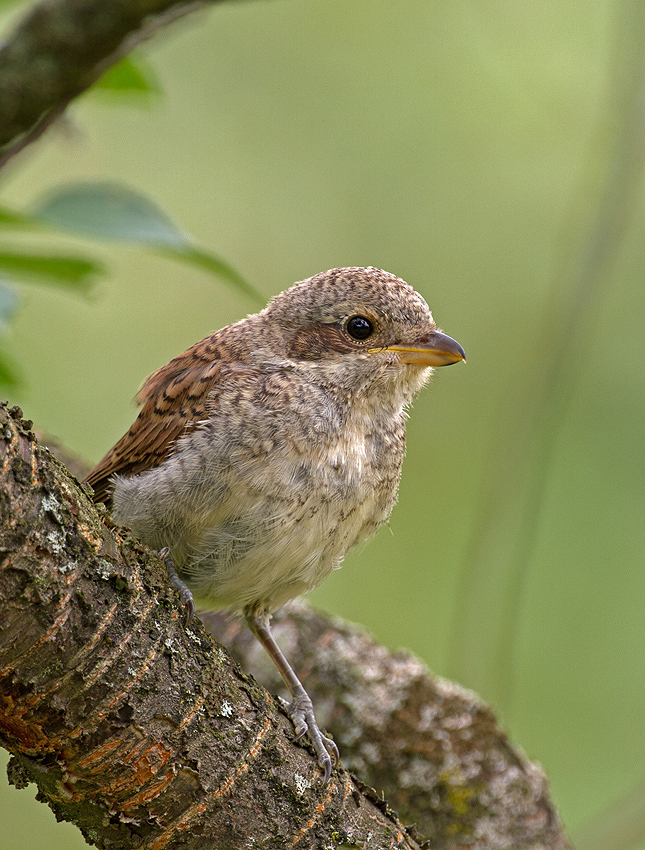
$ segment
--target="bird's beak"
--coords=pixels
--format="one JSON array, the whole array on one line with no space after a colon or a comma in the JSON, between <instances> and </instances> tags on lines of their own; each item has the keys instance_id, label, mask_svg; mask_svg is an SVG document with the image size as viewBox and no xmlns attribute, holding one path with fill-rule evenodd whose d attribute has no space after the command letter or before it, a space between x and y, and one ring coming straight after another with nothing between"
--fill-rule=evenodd
<instances>
[{"instance_id":1,"label":"bird's beak","mask_svg":"<svg viewBox=\"0 0 645 850\"><path fill-rule=\"evenodd\" d=\"M438 367L452 364L461 361L466 361L465 351L460 344L450 337L438 331L432 331L410 345L392 345L378 349L370 349L368 353L375 353L387 351L397 352L400 362L412 365Z\"/></svg>"}]
</instances>

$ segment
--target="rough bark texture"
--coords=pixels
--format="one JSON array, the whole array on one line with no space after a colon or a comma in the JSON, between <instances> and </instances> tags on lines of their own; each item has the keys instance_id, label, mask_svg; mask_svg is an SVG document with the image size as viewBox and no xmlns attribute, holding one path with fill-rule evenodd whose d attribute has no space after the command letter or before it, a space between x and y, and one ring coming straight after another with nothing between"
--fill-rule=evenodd
<instances>
[{"instance_id":1,"label":"rough bark texture","mask_svg":"<svg viewBox=\"0 0 645 850\"><path fill-rule=\"evenodd\" d=\"M0 165L40 135L64 110L71 100L95 83L102 73L161 25L205 4L218 1L189 2L184 0L51 0L45 0L32 6L0 50Z\"/></svg>"},{"instance_id":2,"label":"rough bark texture","mask_svg":"<svg viewBox=\"0 0 645 850\"><path fill-rule=\"evenodd\" d=\"M88 840L100 847L283 848L413 848L429 837L434 850L470 847L492 850L564 850L567 845L542 772L509 743L490 711L471 693L431 676L415 658L379 647L364 633L298 604L277 621L276 634L309 687L320 720L337 738L344 763L360 780L339 769L325 788L311 751L293 743L293 729L272 696L241 671L222 648L211 643L198 622L184 629L160 562L97 512L82 490L48 452L37 445L17 410L0 409L0 742L15 755L8 774L15 785L37 782L41 796L61 818L75 822ZM208 616L209 627L232 648L240 661L273 688L279 687L269 661L241 624L223 616ZM363 783L379 788L416 829L405 830L382 800Z\"/></svg>"}]
</instances>

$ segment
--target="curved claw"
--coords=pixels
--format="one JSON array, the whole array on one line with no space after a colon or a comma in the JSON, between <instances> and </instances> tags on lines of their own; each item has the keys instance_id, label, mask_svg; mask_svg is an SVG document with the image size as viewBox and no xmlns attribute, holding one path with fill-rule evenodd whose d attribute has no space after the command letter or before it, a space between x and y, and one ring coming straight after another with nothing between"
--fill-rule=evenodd
<instances>
[{"instance_id":1,"label":"curved claw","mask_svg":"<svg viewBox=\"0 0 645 850\"><path fill-rule=\"evenodd\" d=\"M339 752L334 741L321 733L316 721L311 700L306 693L296 696L287 709L294 725L296 734L296 740L300 739L307 734L315 750L319 764L324 771L324 784L329 781L332 769L339 761Z\"/></svg>"},{"instance_id":2,"label":"curved claw","mask_svg":"<svg viewBox=\"0 0 645 850\"><path fill-rule=\"evenodd\" d=\"M194 617L195 611L195 606L192 594L188 588L186 588L189 595L185 597L183 590L178 588L181 600L183 604L185 612L184 621L184 626L188 626Z\"/></svg>"}]
</instances>

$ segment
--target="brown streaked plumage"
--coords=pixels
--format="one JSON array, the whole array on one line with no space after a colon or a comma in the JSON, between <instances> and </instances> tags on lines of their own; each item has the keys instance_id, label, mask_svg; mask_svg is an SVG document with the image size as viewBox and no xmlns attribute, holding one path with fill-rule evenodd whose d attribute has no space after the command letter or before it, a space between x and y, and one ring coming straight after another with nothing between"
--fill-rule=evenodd
<instances>
[{"instance_id":1,"label":"brown streaked plumage","mask_svg":"<svg viewBox=\"0 0 645 850\"><path fill-rule=\"evenodd\" d=\"M86 480L93 486L96 501L110 504L112 478L115 474L132 475L157 466L165 460L177 440L197 425L207 414L207 400L230 370L245 368L229 361L230 355L224 340L218 342L219 331L200 341L149 376L135 397L135 401L141 408L141 412L129 430L92 471Z\"/></svg>"},{"instance_id":2,"label":"brown streaked plumage","mask_svg":"<svg viewBox=\"0 0 645 850\"><path fill-rule=\"evenodd\" d=\"M270 613L289 599L318 585L359 540L370 536L386 521L395 502L405 446L405 410L430 375L432 368L466 359L462 348L439 331L425 302L405 281L375 268L332 269L293 286L273 299L264 310L212 334L151 375L136 397L142 408L133 426L88 476L97 500L112 504L115 521L128 525L142 541L168 555L169 576L184 598L192 600L188 587L202 607L224 607L243 612L250 627L276 663L293 697L290 712L299 736L308 732L328 779L337 749L317 728L311 701L269 633Z\"/></svg>"}]
</instances>

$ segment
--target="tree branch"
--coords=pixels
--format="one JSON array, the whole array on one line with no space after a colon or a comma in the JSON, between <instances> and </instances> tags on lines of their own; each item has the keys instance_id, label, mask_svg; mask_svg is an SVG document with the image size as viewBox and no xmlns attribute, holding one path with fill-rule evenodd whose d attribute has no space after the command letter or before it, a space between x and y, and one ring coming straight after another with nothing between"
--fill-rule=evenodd
<instances>
[{"instance_id":1,"label":"tree branch","mask_svg":"<svg viewBox=\"0 0 645 850\"><path fill-rule=\"evenodd\" d=\"M30 8L0 50L0 167L28 144L36 139L61 115L72 100L95 83L107 69L162 26L200 7L219 0L109 0L43 0Z\"/></svg>"},{"instance_id":2,"label":"tree branch","mask_svg":"<svg viewBox=\"0 0 645 850\"><path fill-rule=\"evenodd\" d=\"M361 777L359 781L340 769L324 787L312 752L294 743L292 726L273 698L211 642L198 622L185 629L160 562L98 512L62 466L36 443L17 409L0 409L0 741L14 754L9 777L17 786L36 781L40 796L62 818L74 822L92 844L114 848L171 848L189 841L192 848L291 847L415 848L425 839L415 829L406 830L387 806L363 782L385 789L389 798L437 850L462 847L565 850L567 845L542 772L510 745L491 713L473 694L430 676L420 663L405 653L390 653L359 630L297 605L276 623L276 635L307 682L321 721L336 736L345 763ZM228 616L208 616L209 626L259 678L276 688L272 666L244 628Z\"/></svg>"}]
</instances>

